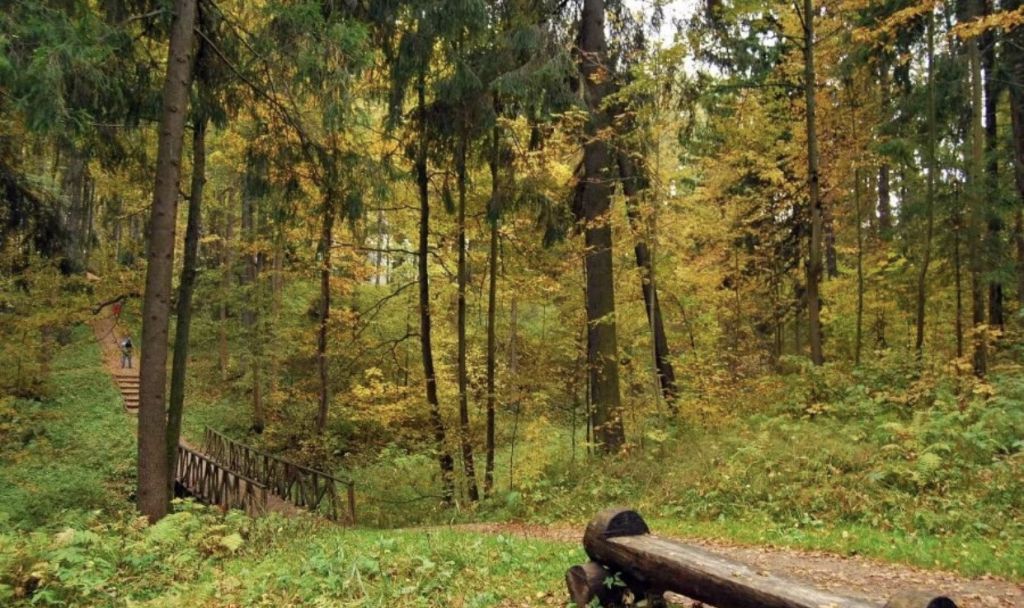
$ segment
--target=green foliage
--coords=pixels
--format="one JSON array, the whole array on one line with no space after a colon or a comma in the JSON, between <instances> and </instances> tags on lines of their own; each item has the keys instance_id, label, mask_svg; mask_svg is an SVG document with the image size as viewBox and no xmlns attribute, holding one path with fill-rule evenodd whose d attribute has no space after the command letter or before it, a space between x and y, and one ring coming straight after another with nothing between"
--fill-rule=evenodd
<instances>
[{"instance_id":1,"label":"green foliage","mask_svg":"<svg viewBox=\"0 0 1024 608\"><path fill-rule=\"evenodd\" d=\"M0 601L10 606L114 606L142 602L152 606L203 605L287 606L331 605L340 606L493 606L506 600L530 597L540 603L559 606L562 600L551 595L567 567L583 558L580 550L546 542L429 529L398 532L348 530L304 517L288 518L273 516L253 520L233 511L225 515L189 502L177 503L177 512L148 528L141 520L128 518L109 521L95 517L52 533L36 532L29 535L0 534Z\"/></svg>"},{"instance_id":2,"label":"green foliage","mask_svg":"<svg viewBox=\"0 0 1024 608\"><path fill-rule=\"evenodd\" d=\"M68 522L87 517L92 510L116 512L132 508L129 499L133 485L134 438L131 431L131 420L123 414L120 397L100 361L98 347L89 328L77 327L69 346L56 351L51 367L52 397L40 401L10 398L0 401L0 475L5 481L0 487L0 520L17 529L52 527L57 521Z\"/></svg>"}]
</instances>

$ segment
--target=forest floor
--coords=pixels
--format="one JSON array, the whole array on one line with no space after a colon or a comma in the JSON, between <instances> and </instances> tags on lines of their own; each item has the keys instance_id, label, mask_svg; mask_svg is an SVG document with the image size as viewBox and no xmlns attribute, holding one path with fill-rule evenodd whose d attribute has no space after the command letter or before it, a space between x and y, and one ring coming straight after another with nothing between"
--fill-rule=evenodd
<instances>
[{"instance_id":1,"label":"forest floor","mask_svg":"<svg viewBox=\"0 0 1024 608\"><path fill-rule=\"evenodd\" d=\"M696 545L727 557L782 576L799 580L846 595L862 597L881 602L901 591L916 589L940 591L954 597L961 606L992 608L1024 606L1024 586L995 577L968 578L951 573L870 559L858 555L846 556L826 552L766 546L750 546L718 540L684 538L684 542ZM507 537L561 544L579 549L582 529L557 524L551 525L515 523L473 523L445 527L453 532ZM96 321L93 325L94 334L100 344L105 367L114 377L122 372L120 365L119 340L123 332L111 316ZM286 515L293 515L298 511L295 507L273 496L270 510ZM697 605L684 598L673 598L673 604L686 606ZM413 534L433 528L413 528L404 530L402 534ZM552 589L545 600L559 597L560 590Z\"/></svg>"},{"instance_id":2,"label":"forest floor","mask_svg":"<svg viewBox=\"0 0 1024 608\"><path fill-rule=\"evenodd\" d=\"M149 606L300 605L322 604L374 606L397 605L488 607L565 606L563 576L567 567L583 561L580 525L495 523L397 529L343 528L309 516L282 517L278 512L257 520L183 503L158 526L139 526L131 501L134 453L133 420L121 407L121 396L107 374L120 370L112 319L90 331L78 330L75 342L56 355L52 371L52 393L43 401L23 400L8 406L0 426L0 477L12 482L0 485L0 606L56 605L111 606L143 601ZM929 588L952 594L966 607L1024 607L1024 588L993 577L972 578L902 564L820 552L722 541L712 527L706 529L710 541L673 516L652 521L653 529L760 568L846 594L879 600L906 588Z\"/></svg>"},{"instance_id":3,"label":"forest floor","mask_svg":"<svg viewBox=\"0 0 1024 608\"><path fill-rule=\"evenodd\" d=\"M888 598L902 591L916 589L938 591L950 595L963 607L1024 607L1024 586L990 576L971 579L947 572L927 570L901 564L888 563L859 556L843 556L825 552L771 547L755 547L714 540L687 538L682 540L729 558L784 577L796 579L845 595L870 599L884 604ZM506 535L530 539L569 543L580 545L583 530L576 528L515 523L481 523L451 526L454 530ZM673 603L689 606L698 605L678 597Z\"/></svg>"}]
</instances>

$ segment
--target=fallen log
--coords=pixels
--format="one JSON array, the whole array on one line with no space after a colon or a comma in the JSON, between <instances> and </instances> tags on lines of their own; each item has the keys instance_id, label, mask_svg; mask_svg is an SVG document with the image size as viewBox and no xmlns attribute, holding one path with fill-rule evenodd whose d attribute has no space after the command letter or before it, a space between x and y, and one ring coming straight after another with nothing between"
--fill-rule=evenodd
<instances>
[{"instance_id":1,"label":"fallen log","mask_svg":"<svg viewBox=\"0 0 1024 608\"><path fill-rule=\"evenodd\" d=\"M656 605L665 592L673 592L718 608L881 608L878 604L866 600L838 595L762 571L703 549L653 535L640 515L631 510L611 509L600 513L588 524L583 540L584 548L592 563L571 568L566 577L571 600L579 607L587 606L596 598L601 606L619 606L621 596L609 592L609 581L620 581L634 598L647 598L650 605ZM912 592L892 598L885 608L957 608L950 598L938 594Z\"/></svg>"}]
</instances>

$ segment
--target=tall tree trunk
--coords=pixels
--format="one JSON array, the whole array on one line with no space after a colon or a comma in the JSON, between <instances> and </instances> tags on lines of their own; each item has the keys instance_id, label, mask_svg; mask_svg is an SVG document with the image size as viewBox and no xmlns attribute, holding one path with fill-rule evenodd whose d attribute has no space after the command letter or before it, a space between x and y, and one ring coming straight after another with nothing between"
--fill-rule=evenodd
<instances>
[{"instance_id":1,"label":"tall tree trunk","mask_svg":"<svg viewBox=\"0 0 1024 608\"><path fill-rule=\"evenodd\" d=\"M443 498L446 503L451 503L454 497L454 471L453 460L447 449L444 424L441 413L437 389L436 373L434 367L431 333L431 316L428 269L429 241L429 219L430 213L429 202L427 162L428 145L426 128L425 75L421 70L417 84L420 137L416 160L416 176L420 207L418 255L418 277L421 344L426 396L430 411L430 415L441 473Z\"/></svg>"},{"instance_id":2,"label":"tall tree trunk","mask_svg":"<svg viewBox=\"0 0 1024 608\"><path fill-rule=\"evenodd\" d=\"M229 365L228 338L228 300L231 289L231 281L233 262L232 242L233 232L233 213L228 199L225 211L224 220L224 232L222 236L222 252L221 263L222 267L221 286L221 300L219 308L218 339L219 366L222 383L228 380Z\"/></svg>"},{"instance_id":3,"label":"tall tree trunk","mask_svg":"<svg viewBox=\"0 0 1024 608\"><path fill-rule=\"evenodd\" d=\"M326 427L330 400L327 347L331 305L331 284L333 229L335 214L334 193L329 189L324 195L321 239L320 244L321 256L320 279L320 315L317 346L317 357L319 380L319 389L318 412L316 420L316 432L321 435Z\"/></svg>"},{"instance_id":4,"label":"tall tree trunk","mask_svg":"<svg viewBox=\"0 0 1024 608\"><path fill-rule=\"evenodd\" d=\"M92 245L94 238L94 216L96 205L95 196L96 184L95 180L87 172L85 182L85 189L83 195L84 211L84 221L82 229L83 240L81 246L81 264L84 271L89 268Z\"/></svg>"},{"instance_id":5,"label":"tall tree trunk","mask_svg":"<svg viewBox=\"0 0 1024 608\"><path fill-rule=\"evenodd\" d=\"M248 356L252 383L251 390L252 422L252 430L261 434L265 425L261 379L262 336L259 325L261 310L260 288L259 283L262 264L262 254L258 249L258 242L255 202L251 193L243 192L242 201L241 228L246 243L244 282L250 289L242 316L243 323L247 329L250 351Z\"/></svg>"},{"instance_id":6,"label":"tall tree trunk","mask_svg":"<svg viewBox=\"0 0 1024 608\"><path fill-rule=\"evenodd\" d=\"M625 442L619 383L613 273L612 236L609 214L611 197L609 169L610 159L608 144L603 138L610 121L603 104L608 87L607 80L604 2L600 0L584 0L580 26L580 44L585 94L589 115L585 132L584 155L584 179L582 201L585 236L586 309L589 332L588 361L594 407L595 433L605 453L616 453Z\"/></svg>"},{"instance_id":7,"label":"tall tree trunk","mask_svg":"<svg viewBox=\"0 0 1024 608\"><path fill-rule=\"evenodd\" d=\"M955 323L956 355L958 359L964 357L963 304L961 248L960 242L963 228L962 219L962 209L960 208L959 191L954 192L955 197L954 208L953 234L954 240L953 256L955 287Z\"/></svg>"},{"instance_id":8,"label":"tall tree trunk","mask_svg":"<svg viewBox=\"0 0 1024 608\"><path fill-rule=\"evenodd\" d=\"M862 210L862 188L860 168L855 169L854 180L854 194L857 229L857 300L855 342L855 365L859 366L861 362L863 339L863 328L864 296L865 286L863 265L864 249L864 244Z\"/></svg>"},{"instance_id":9,"label":"tall tree trunk","mask_svg":"<svg viewBox=\"0 0 1024 608\"><path fill-rule=\"evenodd\" d=\"M1006 70L1010 100L1010 112L1011 118L1015 183L1018 195L1018 209L1015 215L1015 241L1017 253L1016 267L1017 275L1017 298L1019 306L1024 307L1024 219L1021 208L1024 207L1024 28L1018 27L1005 33L1003 55L1007 64ZM1021 0L1003 0L1003 8L1008 12L1020 9Z\"/></svg>"},{"instance_id":10,"label":"tall tree trunk","mask_svg":"<svg viewBox=\"0 0 1024 608\"><path fill-rule=\"evenodd\" d=\"M938 169L936 154L936 131L937 127L936 108L936 96L934 78L934 11L929 11L927 27L927 118L928 124L927 157L928 167L926 201L926 231L923 256L917 282L916 327L915 349L918 357L922 357L925 337L925 319L927 292L927 275L931 259L934 224L935 184Z\"/></svg>"},{"instance_id":11,"label":"tall tree trunk","mask_svg":"<svg viewBox=\"0 0 1024 608\"><path fill-rule=\"evenodd\" d=\"M657 290L651 279L653 275L653 262L651 253L643 234L641 214L638 204L641 182L636 165L626 152L620 151L617 155L617 161L627 205L627 217L636 241L634 248L636 263L641 275L642 294L654 345L655 364L662 393L672 409L677 392L674 370L670 358L670 354Z\"/></svg>"},{"instance_id":12,"label":"tall tree trunk","mask_svg":"<svg viewBox=\"0 0 1024 608\"><path fill-rule=\"evenodd\" d=\"M174 17L172 22L158 141L154 191L149 224L148 260L142 310L143 321L140 366L140 394L138 420L138 508L152 523L167 515L170 503L166 445L166 399L168 330L171 298L177 200L180 183L182 145L192 76L192 51L196 18L196 0L176 0Z\"/></svg>"},{"instance_id":13,"label":"tall tree trunk","mask_svg":"<svg viewBox=\"0 0 1024 608\"><path fill-rule=\"evenodd\" d=\"M1014 241L1016 249L1017 297L1018 305L1018 310L1024 309L1024 211L1018 209L1015 214L1014 229Z\"/></svg>"},{"instance_id":14,"label":"tall tree trunk","mask_svg":"<svg viewBox=\"0 0 1024 608\"><path fill-rule=\"evenodd\" d=\"M1003 220L996 207L995 203L999 195L999 150L997 112L999 95L1002 88L996 74L996 57L997 35L995 31L989 30L978 39L983 48L981 57L984 77L985 139L986 169L986 198L989 202L986 211L987 228L984 266L989 269L1000 265L1003 254L1002 240ZM1004 327L1003 303L1003 288L1001 279L993 275L988 278L988 324L997 327ZM984 15L989 15L992 11L992 0L983 0L981 9Z\"/></svg>"},{"instance_id":15,"label":"tall tree trunk","mask_svg":"<svg viewBox=\"0 0 1024 608\"><path fill-rule=\"evenodd\" d=\"M466 331L466 288L467 278L466 245L466 162L468 139L465 125L462 126L458 147L456 165L458 188L457 235L458 256L457 271L457 374L459 397L459 437L469 500L475 502L479 500L479 492L475 475L475 470L469 423L468 400L467 340Z\"/></svg>"},{"instance_id":16,"label":"tall tree trunk","mask_svg":"<svg viewBox=\"0 0 1024 608\"><path fill-rule=\"evenodd\" d=\"M851 111L851 135L854 140L853 144L855 149L854 163L854 178L853 191L855 214L857 249L856 255L857 273L857 297L854 358L855 366L859 366L861 362L863 339L864 286L864 271L863 267L864 249L864 237L862 204L861 145L856 139L860 131L860 127L857 112L857 104L854 91L850 87L849 92Z\"/></svg>"},{"instance_id":17,"label":"tall tree trunk","mask_svg":"<svg viewBox=\"0 0 1024 608\"><path fill-rule=\"evenodd\" d=\"M66 146L67 165L62 176L61 188L66 201L64 225L66 230L67 238L64 249L65 259L70 270L77 272L84 270L83 252L85 239L87 207L88 159L87 155L72 143Z\"/></svg>"},{"instance_id":18,"label":"tall tree trunk","mask_svg":"<svg viewBox=\"0 0 1024 608\"><path fill-rule=\"evenodd\" d=\"M192 301L197 273L199 244L201 233L201 212L205 175L205 139L207 127L207 117L201 111L194 114L192 174L184 248L183 262L176 305L176 325L170 385L170 394L167 418L166 446L167 450L169 491L173 492L175 467L177 463L177 450L181 433L192 311Z\"/></svg>"},{"instance_id":19,"label":"tall tree trunk","mask_svg":"<svg viewBox=\"0 0 1024 608\"><path fill-rule=\"evenodd\" d=\"M824 244L825 256L825 276L829 279L833 279L839 276L838 261L838 257L836 247L836 234L834 218L831 204L827 205L823 205Z\"/></svg>"},{"instance_id":20,"label":"tall tree trunk","mask_svg":"<svg viewBox=\"0 0 1024 608\"><path fill-rule=\"evenodd\" d=\"M883 157L878 172L878 216L879 232L885 239L891 234L892 228L891 194L890 177L890 166L887 159ZM891 83L889 71L890 67L887 60L883 60L880 67L881 71L880 76L881 101L883 117L888 120L891 113Z\"/></svg>"},{"instance_id":21,"label":"tall tree trunk","mask_svg":"<svg viewBox=\"0 0 1024 608\"><path fill-rule=\"evenodd\" d=\"M974 374L983 378L987 371L987 355L986 334L984 330L986 302L982 252L979 241L982 237L982 228L986 187L985 156L985 132L982 120L984 109L980 40L968 42L968 56L970 68L971 100L971 144L968 176L969 180L968 243L969 265L971 274L972 308L972 329ZM972 0L972 17L979 16L981 0Z\"/></svg>"},{"instance_id":22,"label":"tall tree trunk","mask_svg":"<svg viewBox=\"0 0 1024 608\"><path fill-rule=\"evenodd\" d=\"M819 287L822 273L823 212L820 191L819 158L816 117L816 80L814 47L815 35L814 26L815 16L813 0L804 0L803 6L804 40L804 83L806 103L806 116L809 204L811 228L807 269L807 301L809 316L811 359L815 365L822 365L824 361L821 324Z\"/></svg>"},{"instance_id":23,"label":"tall tree trunk","mask_svg":"<svg viewBox=\"0 0 1024 608\"><path fill-rule=\"evenodd\" d=\"M490 218L490 236L488 260L489 283L488 288L486 386L487 393L486 414L486 431L484 491L485 496L491 496L494 485L495 432L496 387L496 325L499 228L501 204L498 177L500 157L500 128L496 120L492 130L490 169L492 189L489 213Z\"/></svg>"}]
</instances>

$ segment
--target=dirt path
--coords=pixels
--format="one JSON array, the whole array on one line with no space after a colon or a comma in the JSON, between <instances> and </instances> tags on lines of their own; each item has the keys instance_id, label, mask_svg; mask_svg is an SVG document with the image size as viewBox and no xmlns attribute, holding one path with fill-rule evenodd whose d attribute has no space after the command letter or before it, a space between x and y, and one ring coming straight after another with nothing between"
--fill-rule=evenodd
<instances>
[{"instance_id":1,"label":"dirt path","mask_svg":"<svg viewBox=\"0 0 1024 608\"><path fill-rule=\"evenodd\" d=\"M112 315L95 320L92 325L96 340L100 344L105 365L113 378L118 389L121 394L124 408L126 412L136 414L138 409L139 389L138 364L138 355L133 357L133 368L121 368L121 361L120 342L125 334L124 328L118 325L117 320Z\"/></svg>"},{"instance_id":2,"label":"dirt path","mask_svg":"<svg viewBox=\"0 0 1024 608\"><path fill-rule=\"evenodd\" d=\"M1024 607L1024 586L992 577L969 579L949 572L926 570L910 566L888 563L858 556L848 557L816 551L736 545L727 542L696 539L679 539L778 575L799 580L845 595L866 598L884 604L887 598L899 592L911 589L938 590L952 596L961 608L989 608ZM582 529L522 524L466 524L452 527L456 529L495 534L502 534L576 544L581 543ZM682 598L672 600L678 605L691 606L696 604Z\"/></svg>"}]
</instances>

